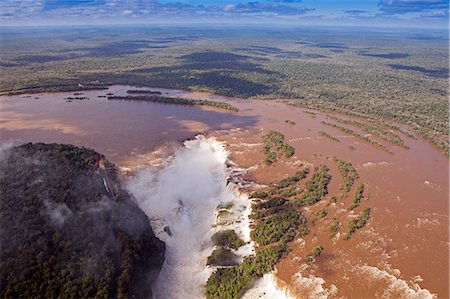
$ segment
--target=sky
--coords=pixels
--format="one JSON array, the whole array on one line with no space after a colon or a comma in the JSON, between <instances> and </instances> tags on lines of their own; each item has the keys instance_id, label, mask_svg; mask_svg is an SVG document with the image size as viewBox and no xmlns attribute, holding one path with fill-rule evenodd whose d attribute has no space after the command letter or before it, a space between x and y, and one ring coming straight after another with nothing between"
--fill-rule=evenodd
<instances>
[{"instance_id":1,"label":"sky","mask_svg":"<svg viewBox=\"0 0 450 299\"><path fill-rule=\"evenodd\" d=\"M323 25L330 25L390 27L419 27L447 28L449 16L449 0L254 0L248 1L226 0L118 0L0 0L0 25L52 25L87 24L143 24L147 23L168 24L201 23L232 24L241 23L252 24L279 24L294 25L298 24Z\"/></svg>"}]
</instances>

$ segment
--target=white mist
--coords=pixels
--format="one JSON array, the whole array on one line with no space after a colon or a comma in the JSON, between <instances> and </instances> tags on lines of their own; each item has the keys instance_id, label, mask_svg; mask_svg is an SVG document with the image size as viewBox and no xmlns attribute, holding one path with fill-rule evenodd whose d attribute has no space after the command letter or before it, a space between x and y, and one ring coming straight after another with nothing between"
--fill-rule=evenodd
<instances>
[{"instance_id":1,"label":"white mist","mask_svg":"<svg viewBox=\"0 0 450 299\"><path fill-rule=\"evenodd\" d=\"M128 182L127 187L133 193L142 209L148 216L155 233L166 245L166 258L162 270L153 286L154 298L204 298L204 286L213 269L206 266L206 260L213 250L211 237L214 232L215 216L216 207L221 203L234 200L237 196L232 196L226 185L227 175L226 163L227 155L223 148L222 144L212 139L200 136L193 140L186 141L183 148L179 149L168 163L167 167L161 170L151 169L142 170Z\"/></svg>"},{"instance_id":2,"label":"white mist","mask_svg":"<svg viewBox=\"0 0 450 299\"><path fill-rule=\"evenodd\" d=\"M249 215L251 211L251 205L246 194L240 194L233 183L227 184L228 179L233 176L231 168L227 168L227 153L221 143L212 138L198 136L193 140L186 141L183 147L177 150L162 169L151 168L141 169L127 183L127 188L135 197L140 207L148 216L155 234L166 243L165 261L160 273L152 287L153 295L155 299L172 298L204 298L206 282L215 268L206 265L207 259L214 248L210 237L219 230L234 229L243 240L249 243L235 252L240 259L254 252L253 242L250 241ZM218 211L220 206L225 207L230 212L218 217ZM264 282L274 283L265 279L254 287L259 289ZM269 289L276 287L272 285Z\"/></svg>"}]
</instances>

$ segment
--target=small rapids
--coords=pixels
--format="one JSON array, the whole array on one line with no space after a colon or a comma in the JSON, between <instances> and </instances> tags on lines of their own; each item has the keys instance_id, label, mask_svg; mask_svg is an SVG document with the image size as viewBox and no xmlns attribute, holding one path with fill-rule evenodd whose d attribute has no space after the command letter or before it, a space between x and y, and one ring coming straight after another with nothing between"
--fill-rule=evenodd
<instances>
[{"instance_id":1,"label":"small rapids","mask_svg":"<svg viewBox=\"0 0 450 299\"><path fill-rule=\"evenodd\" d=\"M205 298L205 284L215 267L207 266L207 258L212 252L214 248L210 237L217 231L228 229L234 229L239 236L248 243L235 252L240 259L250 254L255 250L250 238L249 217L251 210L250 202L245 194L240 194L232 178L240 172L238 168L227 167L228 154L221 143L212 138L198 136L193 140L186 141L167 162L165 168L157 169L150 167L139 170L127 183L127 188L136 198L140 207L148 215L156 235L166 243L165 263L157 279L152 287L154 298Z\"/></svg>"}]
</instances>

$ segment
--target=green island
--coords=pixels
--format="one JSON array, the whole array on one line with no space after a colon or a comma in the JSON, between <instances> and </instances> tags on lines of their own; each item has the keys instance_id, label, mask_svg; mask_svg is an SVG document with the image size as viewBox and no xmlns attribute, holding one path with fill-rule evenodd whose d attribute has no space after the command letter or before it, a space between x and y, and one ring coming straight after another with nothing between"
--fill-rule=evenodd
<instances>
[{"instance_id":1,"label":"green island","mask_svg":"<svg viewBox=\"0 0 450 299\"><path fill-rule=\"evenodd\" d=\"M337 164L339 172L344 180L344 184L340 187L342 188L347 192L349 192L352 187L354 183L359 177L359 176L356 170L350 162L348 162L338 159L335 156L333 159L336 164Z\"/></svg>"},{"instance_id":2,"label":"green island","mask_svg":"<svg viewBox=\"0 0 450 299\"><path fill-rule=\"evenodd\" d=\"M162 93L158 91L146 90L139 90L133 89L135 90L127 90L127 94L144 94L157 95L161 95Z\"/></svg>"},{"instance_id":3,"label":"green island","mask_svg":"<svg viewBox=\"0 0 450 299\"><path fill-rule=\"evenodd\" d=\"M349 208L349 210L352 210L358 207L362 198L364 197L363 192L364 194L364 184L360 184L362 185L359 185L356 191L355 196L351 205Z\"/></svg>"},{"instance_id":4,"label":"green island","mask_svg":"<svg viewBox=\"0 0 450 299\"><path fill-rule=\"evenodd\" d=\"M159 103L168 104L184 105L197 106L206 106L218 108L230 111L237 112L239 108L237 108L232 105L228 103L209 100L204 100L183 98L173 97L168 97L156 95L148 95L144 96L108 96L108 100L115 100L138 101L143 101Z\"/></svg>"},{"instance_id":5,"label":"green island","mask_svg":"<svg viewBox=\"0 0 450 299\"><path fill-rule=\"evenodd\" d=\"M147 217L120 186L117 175L117 168L101 155L92 150L71 145L34 143L29 143L4 151L0 160L0 195L1 201L0 218L0 234L4 245L0 253L0 267L9 271L1 271L1 283L0 298L140 298L151 296L150 282L154 280L164 261L165 245L153 233Z\"/></svg>"},{"instance_id":6,"label":"green island","mask_svg":"<svg viewBox=\"0 0 450 299\"><path fill-rule=\"evenodd\" d=\"M338 129L353 136L369 143L389 153L392 153L387 147L380 143L375 140L374 140L369 137L363 135L349 128L334 124L324 121L322 121L322 124Z\"/></svg>"},{"instance_id":7,"label":"green island","mask_svg":"<svg viewBox=\"0 0 450 299\"><path fill-rule=\"evenodd\" d=\"M269 132L265 133L262 137L264 145L263 146L263 152L265 155L265 160L266 164L270 165L276 162L282 155L288 158L293 156L295 152L294 147L285 142L285 136L281 133L277 131L271 130Z\"/></svg>"},{"instance_id":8,"label":"green island","mask_svg":"<svg viewBox=\"0 0 450 299\"><path fill-rule=\"evenodd\" d=\"M255 255L245 257L243 262L233 267L218 268L209 278L206 287L206 294L207 298L239 298L251 285L255 280L264 274L272 271L275 266L278 262L288 251L287 243L292 240L297 235L301 236L307 234L306 218L288 201L279 197L269 197L268 193L261 192L250 195L255 199L250 217L253 222L251 234L252 239L258 244ZM218 235L213 239L220 240L219 244L235 244L235 233L227 231ZM300 180L299 175L295 179L288 180L293 183ZM256 199L258 195L262 195L261 198Z\"/></svg>"},{"instance_id":9,"label":"green island","mask_svg":"<svg viewBox=\"0 0 450 299\"><path fill-rule=\"evenodd\" d=\"M330 233L330 238L334 238L339 231L340 229L340 224L337 218L333 218L333 222L332 223L329 227L328 229L331 234Z\"/></svg>"},{"instance_id":10,"label":"green island","mask_svg":"<svg viewBox=\"0 0 450 299\"><path fill-rule=\"evenodd\" d=\"M293 202L296 205L300 206L311 205L316 203L321 200L322 197L328 193L327 187L331 180L331 175L328 173L329 169L327 166L321 165L317 169L311 179L306 183L305 188L300 194L300 196L294 199Z\"/></svg>"},{"instance_id":11,"label":"green island","mask_svg":"<svg viewBox=\"0 0 450 299\"><path fill-rule=\"evenodd\" d=\"M311 251L311 252L306 255L304 260L306 263L310 263L314 261L322 252L324 248L320 245L316 245Z\"/></svg>"},{"instance_id":12,"label":"green island","mask_svg":"<svg viewBox=\"0 0 450 299\"><path fill-rule=\"evenodd\" d=\"M369 208L364 208L358 217L350 220L348 224L347 231L343 238L345 240L349 240L354 233L359 229L363 228L369 220L370 216L371 209Z\"/></svg>"},{"instance_id":13,"label":"green island","mask_svg":"<svg viewBox=\"0 0 450 299\"><path fill-rule=\"evenodd\" d=\"M278 200L285 200L282 198L290 198L296 195L301 189L296 183L305 178L306 178L310 171L309 168L305 168L295 172L292 176L287 177L279 181L272 186L266 191L256 191L250 194L249 197L250 199L254 198L265 199L270 196L271 197L278 197Z\"/></svg>"}]
</instances>

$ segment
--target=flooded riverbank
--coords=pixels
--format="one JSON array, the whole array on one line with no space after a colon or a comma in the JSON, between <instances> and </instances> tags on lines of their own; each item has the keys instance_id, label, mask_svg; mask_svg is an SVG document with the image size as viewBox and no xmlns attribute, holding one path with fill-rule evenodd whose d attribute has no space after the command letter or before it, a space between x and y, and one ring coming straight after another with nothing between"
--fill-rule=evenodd
<instances>
[{"instance_id":1,"label":"flooded riverbank","mask_svg":"<svg viewBox=\"0 0 450 299\"><path fill-rule=\"evenodd\" d=\"M374 137L379 142L389 148L391 154L331 127L325 126L322 121L329 121L325 113L318 112L308 113L306 109L291 107L279 102L236 99L204 93L151 88L166 95L228 102L240 109L238 113L211 109L140 102L110 101L103 97L108 93L125 96L129 86L112 86L108 91L83 91L83 100L65 101L72 93L46 94L27 96L0 97L0 142L18 144L31 141L70 143L91 147L122 167L133 171L143 165L156 163L174 152L184 140L191 139L199 133L212 136L224 141L232 162L249 170L242 178L261 184L269 184L297 171L301 164L312 168L324 163L329 167L332 178L327 197L304 212L309 216L321 209L327 209L328 213L326 217L308 225L310 232L305 238L292 241L290 245L292 251L277 267L277 279L288 286L290 293L305 297L342 297L426 297L435 294L440 298L449 297L448 280L449 225L448 200L448 159L427 142L401 135L409 149L396 146ZM336 217L342 224L341 232L345 232L347 220L360 211L348 213L347 208L354 195L354 188L350 191L347 198L330 204L331 197L340 194L341 176L333 160L333 156L352 163L359 174L358 182L366 185L366 197L361 204L372 209L371 218L366 227L358 232L347 242L341 237L331 239L327 230ZM282 132L286 137L286 141L295 147L295 155L269 166L263 163L261 132L272 129ZM317 263L305 265L302 258L318 243L325 248ZM320 130L338 138L339 142L322 137Z\"/></svg>"}]
</instances>

